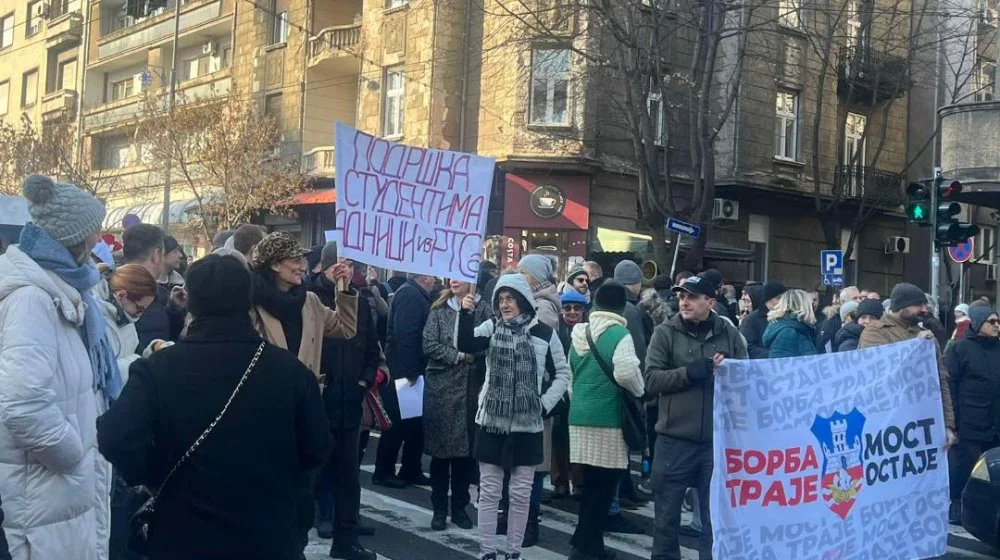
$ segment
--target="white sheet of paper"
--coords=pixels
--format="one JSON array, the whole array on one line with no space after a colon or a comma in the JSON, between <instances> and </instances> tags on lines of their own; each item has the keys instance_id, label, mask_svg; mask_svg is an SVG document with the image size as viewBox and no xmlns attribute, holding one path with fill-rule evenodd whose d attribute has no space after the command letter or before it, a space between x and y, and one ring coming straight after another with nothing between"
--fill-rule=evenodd
<instances>
[{"instance_id":1,"label":"white sheet of paper","mask_svg":"<svg viewBox=\"0 0 1000 560\"><path fill-rule=\"evenodd\" d=\"M423 413L423 405L424 377L420 376L415 385L411 386L406 378L395 380L397 394L401 418L403 420L412 418L421 417Z\"/></svg>"}]
</instances>

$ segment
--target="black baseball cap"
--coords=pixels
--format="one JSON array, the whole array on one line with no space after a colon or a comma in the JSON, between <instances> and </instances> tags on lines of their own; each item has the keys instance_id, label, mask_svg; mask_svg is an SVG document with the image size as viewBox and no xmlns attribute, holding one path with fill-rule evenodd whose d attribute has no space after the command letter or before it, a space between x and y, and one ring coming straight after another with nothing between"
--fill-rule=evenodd
<instances>
[{"instance_id":1,"label":"black baseball cap","mask_svg":"<svg viewBox=\"0 0 1000 560\"><path fill-rule=\"evenodd\" d=\"M697 295L702 295L711 298L716 297L717 288L711 280L704 277L703 273L691 277L685 280L682 284L671 289L676 293L682 291Z\"/></svg>"}]
</instances>

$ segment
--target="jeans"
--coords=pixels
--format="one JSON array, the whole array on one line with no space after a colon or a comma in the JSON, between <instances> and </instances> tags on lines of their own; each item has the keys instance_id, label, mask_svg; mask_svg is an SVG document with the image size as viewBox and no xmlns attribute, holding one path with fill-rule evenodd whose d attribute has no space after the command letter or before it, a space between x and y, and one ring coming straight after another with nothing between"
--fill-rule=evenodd
<instances>
[{"instance_id":1,"label":"jeans","mask_svg":"<svg viewBox=\"0 0 1000 560\"><path fill-rule=\"evenodd\" d=\"M571 541L574 551L578 551L598 558L605 553L604 542L604 530L606 514L621 475L621 471L596 467L588 465L582 465L584 488L581 500L577 526Z\"/></svg>"},{"instance_id":2,"label":"jeans","mask_svg":"<svg viewBox=\"0 0 1000 560\"><path fill-rule=\"evenodd\" d=\"M478 524L481 542L481 554L496 553L497 514L503 488L504 470L501 466L480 462L480 490L478 516ZM508 543L508 553L520 553L528 518L530 497L535 467L526 466L513 468L510 473L510 481L508 486L510 498L507 532Z\"/></svg>"},{"instance_id":3,"label":"jeans","mask_svg":"<svg viewBox=\"0 0 1000 560\"><path fill-rule=\"evenodd\" d=\"M1000 446L1000 441L987 442L967 440L961 439L949 450L950 472L950 496L952 501L957 502L961 501L962 493L976 462L985 451Z\"/></svg>"},{"instance_id":4,"label":"jeans","mask_svg":"<svg viewBox=\"0 0 1000 560\"><path fill-rule=\"evenodd\" d=\"M447 514L449 510L449 486L451 491L451 510L452 516L458 511L463 511L470 502L469 486L475 481L475 461L470 457L463 457L459 458L432 458L430 463L431 495L434 514Z\"/></svg>"},{"instance_id":5,"label":"jeans","mask_svg":"<svg viewBox=\"0 0 1000 560\"><path fill-rule=\"evenodd\" d=\"M397 458L402 447L401 467L398 474L399 478L406 480L411 480L422 474L422 459L424 443L423 424L422 416L400 421L382 435L378 445L374 476L378 479L396 475L395 468Z\"/></svg>"},{"instance_id":6,"label":"jeans","mask_svg":"<svg viewBox=\"0 0 1000 560\"><path fill-rule=\"evenodd\" d=\"M692 528L698 530L702 530L701 515L701 501L697 492L696 491L692 498L693 506L693 517L691 525Z\"/></svg>"},{"instance_id":7,"label":"jeans","mask_svg":"<svg viewBox=\"0 0 1000 560\"><path fill-rule=\"evenodd\" d=\"M334 448L329 458L319 473L315 489L319 520L333 523L334 534L333 539L336 545L349 547L357 542L357 528L360 504L360 468L358 455L359 451L360 428L333 431Z\"/></svg>"},{"instance_id":8,"label":"jeans","mask_svg":"<svg viewBox=\"0 0 1000 560\"><path fill-rule=\"evenodd\" d=\"M682 505L688 487L697 488L701 509L700 513L702 530L699 546L699 560L708 560L712 558L712 530L709 507L709 490L713 467L712 442L700 443L677 439L660 434L657 438L655 455L650 482L654 496L654 539L651 560L681 560L679 532Z\"/></svg>"}]
</instances>

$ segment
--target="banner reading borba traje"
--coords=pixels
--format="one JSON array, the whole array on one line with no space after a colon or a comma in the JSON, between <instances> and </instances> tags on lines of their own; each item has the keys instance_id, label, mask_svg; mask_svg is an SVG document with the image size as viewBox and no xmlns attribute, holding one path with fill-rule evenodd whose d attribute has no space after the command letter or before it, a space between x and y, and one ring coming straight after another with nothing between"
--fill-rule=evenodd
<instances>
[{"instance_id":1,"label":"banner reading borba traje","mask_svg":"<svg viewBox=\"0 0 1000 560\"><path fill-rule=\"evenodd\" d=\"M909 560L943 555L947 549L949 490L948 471L937 359L933 342L920 339L863 350L799 358L726 362L724 373L716 376L714 449L715 467L711 491L714 557L727 559Z\"/></svg>"}]
</instances>

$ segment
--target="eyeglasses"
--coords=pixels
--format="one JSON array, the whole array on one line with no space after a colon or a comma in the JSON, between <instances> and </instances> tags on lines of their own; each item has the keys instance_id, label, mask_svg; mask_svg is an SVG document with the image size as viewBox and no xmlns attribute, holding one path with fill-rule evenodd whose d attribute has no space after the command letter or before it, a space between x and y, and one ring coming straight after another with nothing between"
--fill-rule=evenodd
<instances>
[{"instance_id":1,"label":"eyeglasses","mask_svg":"<svg viewBox=\"0 0 1000 560\"><path fill-rule=\"evenodd\" d=\"M986 322L993 326L995 326L1000 325L1000 319L992 318L993 319L988 319Z\"/></svg>"},{"instance_id":2,"label":"eyeglasses","mask_svg":"<svg viewBox=\"0 0 1000 560\"><path fill-rule=\"evenodd\" d=\"M583 311L583 307L579 305L565 305L561 308L566 312L572 312L579 313Z\"/></svg>"},{"instance_id":3,"label":"eyeglasses","mask_svg":"<svg viewBox=\"0 0 1000 560\"><path fill-rule=\"evenodd\" d=\"M130 303L135 307L136 313L134 314L138 315L144 313L148 309L149 305L141 305L136 301L129 299Z\"/></svg>"},{"instance_id":4,"label":"eyeglasses","mask_svg":"<svg viewBox=\"0 0 1000 560\"><path fill-rule=\"evenodd\" d=\"M588 279L580 277L581 278L575 278L574 281L576 283L587 284L589 283Z\"/></svg>"}]
</instances>

